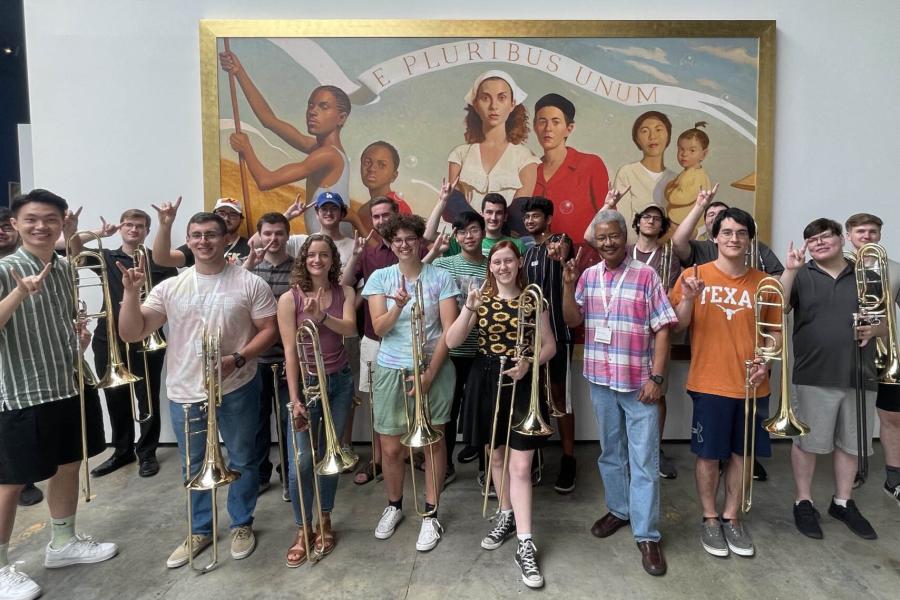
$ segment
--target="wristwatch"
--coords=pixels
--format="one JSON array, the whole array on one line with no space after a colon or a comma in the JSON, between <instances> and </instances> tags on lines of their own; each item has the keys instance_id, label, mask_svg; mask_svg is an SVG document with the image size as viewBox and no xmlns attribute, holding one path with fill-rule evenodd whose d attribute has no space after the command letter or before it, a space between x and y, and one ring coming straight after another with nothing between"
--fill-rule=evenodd
<instances>
[{"instance_id":1,"label":"wristwatch","mask_svg":"<svg viewBox=\"0 0 900 600\"><path fill-rule=\"evenodd\" d=\"M234 359L236 368L242 368L246 363L246 359L238 352L236 352L231 355Z\"/></svg>"},{"instance_id":2,"label":"wristwatch","mask_svg":"<svg viewBox=\"0 0 900 600\"><path fill-rule=\"evenodd\" d=\"M658 385L662 385L664 381L664 377L661 375L650 374L649 379Z\"/></svg>"}]
</instances>

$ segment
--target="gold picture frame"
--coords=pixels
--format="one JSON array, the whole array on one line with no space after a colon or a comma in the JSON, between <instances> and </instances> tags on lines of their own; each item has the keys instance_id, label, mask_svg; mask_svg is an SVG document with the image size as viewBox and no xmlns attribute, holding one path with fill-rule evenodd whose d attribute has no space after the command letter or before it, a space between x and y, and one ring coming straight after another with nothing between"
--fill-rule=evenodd
<instances>
[{"instance_id":1,"label":"gold picture frame","mask_svg":"<svg viewBox=\"0 0 900 600\"><path fill-rule=\"evenodd\" d=\"M405 43L408 55L430 48L484 40L537 48L572 47L585 48L584 53L563 57L595 71L604 83L630 81L638 88L638 106L644 93L644 106L656 108L648 90L677 88L693 103L710 109L715 123L740 122L731 129L714 125L714 130L727 132L711 142L711 157L721 156L752 139L753 153L743 148L735 164L720 165L722 173L732 173L728 178L712 176L733 196L723 201L748 204L739 190L752 190L751 209L757 221L761 239L769 240L772 216L774 117L775 21L548 21L526 20L204 20L200 22L202 126L205 206L211 207L222 192L222 156L231 152L220 120L230 113L231 100L221 92L228 89L217 55L225 39L232 39L232 48L248 47L249 41L301 38L323 46L337 64L344 58L348 65L383 58ZM376 104L360 104L346 126L359 129L358 144L349 149L351 165L358 165L360 144L384 137L396 128L385 126L385 104L378 106L381 129L366 134L367 111ZM428 163L440 165L450 148L462 141L462 112L446 115L458 132L452 139L429 138ZM281 61L271 66L273 83L264 93L287 94L292 73L302 74L302 67ZM607 70L596 66L599 56L618 68L623 63L645 79L627 76L602 78ZM442 80L430 76L390 84L394 94L406 84L420 86L419 98ZM617 139L604 141L620 152L635 151L630 138L625 139L626 125L612 118L619 132ZM585 73L579 70L580 78L560 80L558 74L542 73L562 86L579 92ZM585 135L596 125L586 119L578 120L579 145L596 139ZM602 104L610 91L591 81L600 91L585 90L585 99ZM520 68L509 60L473 61L484 68ZM445 173L423 168L415 176L437 184ZM691 109L678 105L677 110L687 115L679 119L677 130L690 125ZM676 49L683 46L695 53L675 64ZM305 106L306 98L296 98L297 90L281 103ZM464 89L451 93L454 110L462 104ZM371 86L379 85L377 72L367 69ZM459 70L448 66L434 71L449 75ZM733 110L753 118L752 123L735 117ZM733 98L728 95L732 87L743 90ZM724 139L745 140L726 147ZM253 114L244 107L242 113L252 122ZM721 74L733 73L733 80L721 80ZM424 122L437 124L440 119L433 115ZM418 169L411 153L406 163ZM607 117L622 109L616 105ZM674 127L671 136L672 146L677 132ZM597 126L602 129L611 124L606 121ZM358 180L358 167L350 175ZM539 69L526 64L529 73ZM610 177L617 165L610 164ZM424 109L431 103L419 102Z\"/></svg>"}]
</instances>

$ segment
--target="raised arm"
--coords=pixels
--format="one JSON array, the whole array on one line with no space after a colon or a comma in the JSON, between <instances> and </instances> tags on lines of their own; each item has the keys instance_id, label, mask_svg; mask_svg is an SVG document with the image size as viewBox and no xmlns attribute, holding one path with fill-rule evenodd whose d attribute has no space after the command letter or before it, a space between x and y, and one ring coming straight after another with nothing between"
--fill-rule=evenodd
<instances>
[{"instance_id":1,"label":"raised arm","mask_svg":"<svg viewBox=\"0 0 900 600\"><path fill-rule=\"evenodd\" d=\"M315 152L302 161L285 165L273 171L265 167L256 155L249 140L248 136L244 133L233 133L230 137L230 146L243 157L251 174L260 190L265 191L284 185L305 179L311 174L339 166L337 162L344 160L334 151Z\"/></svg>"},{"instance_id":2,"label":"raised arm","mask_svg":"<svg viewBox=\"0 0 900 600\"><path fill-rule=\"evenodd\" d=\"M477 321L477 312L482 303L482 293L480 288L473 283L470 283L464 307L452 324L444 331L446 345L451 349L460 346L465 340L471 331Z\"/></svg>"},{"instance_id":3,"label":"raised arm","mask_svg":"<svg viewBox=\"0 0 900 600\"><path fill-rule=\"evenodd\" d=\"M608 191L601 210L617 210L617 205L621 198L631 190L631 185L627 186L624 191L619 191L615 188L613 183L609 182L608 187ZM599 250L596 244L594 230L594 220L592 219L587 226L583 237L584 242L596 250Z\"/></svg>"},{"instance_id":4,"label":"raised arm","mask_svg":"<svg viewBox=\"0 0 900 600\"><path fill-rule=\"evenodd\" d=\"M563 316L566 326L571 328L576 327L584 321L584 315L582 309L575 300L575 289L579 275L577 271L577 266L578 262L581 257L581 247L574 258L565 263L563 271Z\"/></svg>"},{"instance_id":5,"label":"raised arm","mask_svg":"<svg viewBox=\"0 0 900 600\"><path fill-rule=\"evenodd\" d=\"M184 267L186 260L184 253L171 247L171 230L182 200L180 195L175 203L165 202L161 206L151 205L156 211L158 216L159 228L154 238L152 249L154 262L160 266L171 267Z\"/></svg>"},{"instance_id":6,"label":"raised arm","mask_svg":"<svg viewBox=\"0 0 900 600\"><path fill-rule=\"evenodd\" d=\"M354 245L352 251L351 256L346 265L343 265L340 282L341 285L352 287L356 285L357 281L356 271L359 260L372 235L373 230L364 238L358 236L354 241Z\"/></svg>"},{"instance_id":7,"label":"raised arm","mask_svg":"<svg viewBox=\"0 0 900 600\"><path fill-rule=\"evenodd\" d=\"M694 303L696 299L703 291L705 284L699 276L696 264L691 272L687 271L683 272L681 281L676 283L675 295L680 294L680 300L674 307L676 315L678 319L678 324L674 329L679 332L683 331L689 327L691 322Z\"/></svg>"},{"instance_id":8,"label":"raised arm","mask_svg":"<svg viewBox=\"0 0 900 600\"><path fill-rule=\"evenodd\" d=\"M126 343L135 343L141 341L164 325L166 321L166 315L144 306L140 305L140 290L145 278L143 259L133 268L126 269L121 262L117 262L116 266L122 274L123 292L123 297L120 307L118 322L119 337Z\"/></svg>"},{"instance_id":9,"label":"raised arm","mask_svg":"<svg viewBox=\"0 0 900 600\"><path fill-rule=\"evenodd\" d=\"M262 125L273 132L290 145L304 153L308 154L316 148L317 144L315 137L304 134L291 124L281 119L275 114L233 52L221 52L219 56L222 69L235 76L252 110Z\"/></svg>"},{"instance_id":10,"label":"raised arm","mask_svg":"<svg viewBox=\"0 0 900 600\"><path fill-rule=\"evenodd\" d=\"M444 179L436 202L426 224L426 229L423 237L430 242L436 241L437 231L450 194L458 181L458 176L454 179ZM459 166L454 163L450 163L451 171L453 166Z\"/></svg>"},{"instance_id":11,"label":"raised arm","mask_svg":"<svg viewBox=\"0 0 900 600\"><path fill-rule=\"evenodd\" d=\"M685 218L677 227L672 237L673 246L673 250L678 259L683 264L690 259L691 253L690 241L697 225L704 216L707 209L713 200L718 188L718 183L710 190L700 190L693 206Z\"/></svg>"}]
</instances>

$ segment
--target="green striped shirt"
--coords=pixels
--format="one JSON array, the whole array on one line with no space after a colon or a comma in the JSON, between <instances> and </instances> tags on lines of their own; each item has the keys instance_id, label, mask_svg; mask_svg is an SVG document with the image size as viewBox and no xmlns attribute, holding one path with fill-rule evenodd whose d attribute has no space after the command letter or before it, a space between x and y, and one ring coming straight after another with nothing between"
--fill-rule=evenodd
<instances>
[{"instance_id":1,"label":"green striped shirt","mask_svg":"<svg viewBox=\"0 0 900 600\"><path fill-rule=\"evenodd\" d=\"M486 278L488 261L485 256L480 263L474 263L464 258L463 254L456 254L452 256L439 257L433 261L433 265L451 272L461 292L458 298L459 310L463 311L469 288L470 282L479 288ZM466 339L459 347L450 350L450 356L475 356L478 349L478 334L477 327L473 327Z\"/></svg>"},{"instance_id":2,"label":"green striped shirt","mask_svg":"<svg viewBox=\"0 0 900 600\"><path fill-rule=\"evenodd\" d=\"M54 255L52 269L44 280L41 291L24 299L0 332L0 411L20 409L77 395L74 374L77 346L73 325L75 309L71 291L70 267L67 261ZM39 274L45 265L36 257L21 246L15 253L0 259L0 297L5 297L17 287L10 272L14 268L21 277Z\"/></svg>"}]
</instances>

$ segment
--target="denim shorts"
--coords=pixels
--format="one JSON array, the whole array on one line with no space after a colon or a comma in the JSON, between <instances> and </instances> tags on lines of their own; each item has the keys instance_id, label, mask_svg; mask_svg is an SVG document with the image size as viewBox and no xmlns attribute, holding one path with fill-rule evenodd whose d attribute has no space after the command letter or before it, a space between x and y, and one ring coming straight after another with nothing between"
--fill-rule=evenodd
<instances>
[{"instance_id":1,"label":"denim shorts","mask_svg":"<svg viewBox=\"0 0 900 600\"><path fill-rule=\"evenodd\" d=\"M687 390L693 401L693 411L691 433L691 451L700 458L715 460L728 460L732 454L742 455L744 451L745 400L697 392ZM769 395L757 397L757 412L755 424L755 455L759 457L771 457L771 444L769 435L762 427L762 422L767 418Z\"/></svg>"}]
</instances>

